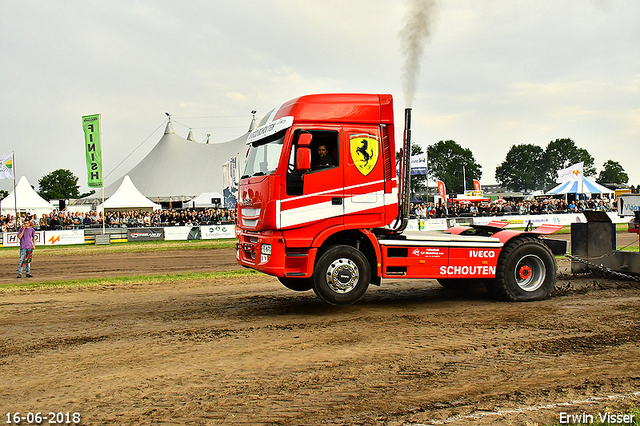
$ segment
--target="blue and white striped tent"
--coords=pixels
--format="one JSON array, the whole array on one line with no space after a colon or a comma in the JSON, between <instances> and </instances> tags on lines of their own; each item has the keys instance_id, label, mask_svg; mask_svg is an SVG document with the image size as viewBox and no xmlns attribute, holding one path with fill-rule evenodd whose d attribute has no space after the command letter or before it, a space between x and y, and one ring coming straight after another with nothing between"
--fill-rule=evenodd
<instances>
[{"instance_id":1,"label":"blue and white striped tent","mask_svg":"<svg viewBox=\"0 0 640 426\"><path fill-rule=\"evenodd\" d=\"M582 184L579 180L568 181L559 185L547 192L547 195L570 194L610 194L615 192L599 184L589 177L584 177Z\"/></svg>"}]
</instances>

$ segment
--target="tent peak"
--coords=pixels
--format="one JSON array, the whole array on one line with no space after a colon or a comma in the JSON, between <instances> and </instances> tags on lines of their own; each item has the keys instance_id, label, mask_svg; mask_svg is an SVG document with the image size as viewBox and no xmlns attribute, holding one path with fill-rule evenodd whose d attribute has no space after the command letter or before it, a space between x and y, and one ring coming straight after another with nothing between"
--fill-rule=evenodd
<instances>
[{"instance_id":1,"label":"tent peak","mask_svg":"<svg viewBox=\"0 0 640 426\"><path fill-rule=\"evenodd\" d=\"M256 111L254 110L251 111L252 115L252 118L248 132L251 132L257 128L257 124L256 115L255 117Z\"/></svg>"},{"instance_id":2,"label":"tent peak","mask_svg":"<svg viewBox=\"0 0 640 426\"><path fill-rule=\"evenodd\" d=\"M175 134L174 130L173 129L171 121L169 121L165 129L164 134Z\"/></svg>"}]
</instances>

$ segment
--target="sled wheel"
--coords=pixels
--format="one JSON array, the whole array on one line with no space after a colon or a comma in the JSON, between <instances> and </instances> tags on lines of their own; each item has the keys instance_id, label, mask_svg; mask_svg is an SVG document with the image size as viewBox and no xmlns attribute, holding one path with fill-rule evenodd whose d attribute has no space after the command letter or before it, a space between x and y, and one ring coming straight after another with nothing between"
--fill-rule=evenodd
<instances>
[{"instance_id":1,"label":"sled wheel","mask_svg":"<svg viewBox=\"0 0 640 426\"><path fill-rule=\"evenodd\" d=\"M369 263L363 254L353 247L345 245L337 245L331 247L321 255L316 265L314 276L314 292L325 302L333 305L344 306L352 304L359 300L368 288L371 274Z\"/></svg>"},{"instance_id":2,"label":"sled wheel","mask_svg":"<svg viewBox=\"0 0 640 426\"><path fill-rule=\"evenodd\" d=\"M291 290L300 292L305 291L311 290L313 287L313 277L307 278L302 278L282 277L278 277L278 280L286 287Z\"/></svg>"},{"instance_id":3,"label":"sled wheel","mask_svg":"<svg viewBox=\"0 0 640 426\"><path fill-rule=\"evenodd\" d=\"M486 288L496 299L508 301L529 301L540 300L548 298L556 283L557 266L553 255L546 245L535 238L517 238L508 242L503 248L498 259L495 279L487 281Z\"/></svg>"}]
</instances>

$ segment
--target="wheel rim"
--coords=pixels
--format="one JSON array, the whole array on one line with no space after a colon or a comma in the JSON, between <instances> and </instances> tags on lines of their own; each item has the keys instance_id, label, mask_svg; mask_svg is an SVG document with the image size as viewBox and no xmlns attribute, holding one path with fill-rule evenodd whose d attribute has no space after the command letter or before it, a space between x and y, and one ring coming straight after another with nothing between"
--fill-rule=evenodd
<instances>
[{"instance_id":1,"label":"wheel rim","mask_svg":"<svg viewBox=\"0 0 640 426\"><path fill-rule=\"evenodd\" d=\"M326 274L326 281L331 290L337 293L347 293L353 290L357 285L360 276L358 267L351 259L345 258L339 258L335 260L328 266Z\"/></svg>"},{"instance_id":2,"label":"wheel rim","mask_svg":"<svg viewBox=\"0 0 640 426\"><path fill-rule=\"evenodd\" d=\"M516 284L523 290L529 292L537 291L543 284L546 277L546 269L543 261L540 257L530 254L521 258L517 264L514 271Z\"/></svg>"}]
</instances>

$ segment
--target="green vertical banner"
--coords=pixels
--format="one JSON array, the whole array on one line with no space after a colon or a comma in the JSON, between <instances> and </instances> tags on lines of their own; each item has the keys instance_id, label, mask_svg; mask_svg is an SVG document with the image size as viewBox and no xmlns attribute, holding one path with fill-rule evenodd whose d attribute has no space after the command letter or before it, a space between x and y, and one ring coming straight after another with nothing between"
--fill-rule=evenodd
<instances>
[{"instance_id":1,"label":"green vertical banner","mask_svg":"<svg viewBox=\"0 0 640 426\"><path fill-rule=\"evenodd\" d=\"M88 179L88 186L94 188L103 186L102 159L101 141L100 120L100 114L95 114L82 117L84 133L85 137L86 159Z\"/></svg>"}]
</instances>

